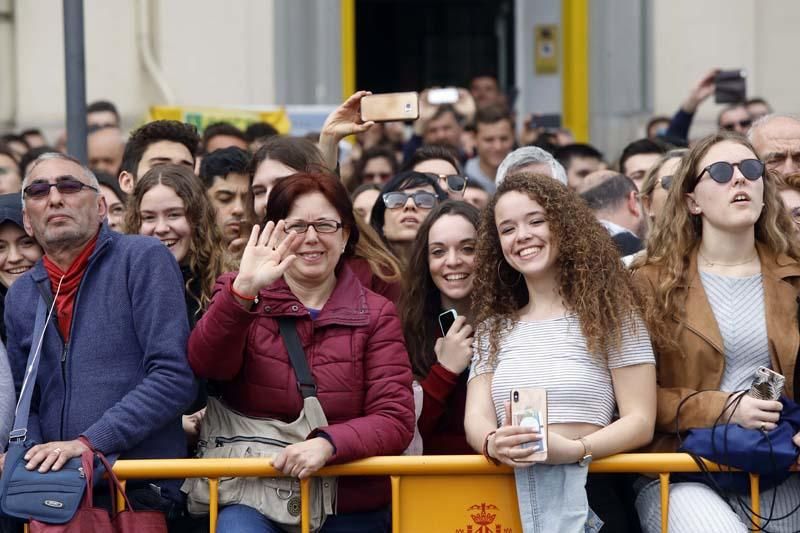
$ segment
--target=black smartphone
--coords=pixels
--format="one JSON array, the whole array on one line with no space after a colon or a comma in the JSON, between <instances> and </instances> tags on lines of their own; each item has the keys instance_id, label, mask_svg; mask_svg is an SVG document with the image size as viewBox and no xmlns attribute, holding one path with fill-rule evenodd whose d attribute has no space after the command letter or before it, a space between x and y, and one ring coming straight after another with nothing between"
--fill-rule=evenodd
<instances>
[{"instance_id":1,"label":"black smartphone","mask_svg":"<svg viewBox=\"0 0 800 533\"><path fill-rule=\"evenodd\" d=\"M449 309L441 313L440 312L438 319L441 331L443 336L446 336L449 330L452 326L456 319L458 315L455 309Z\"/></svg>"},{"instance_id":2,"label":"black smartphone","mask_svg":"<svg viewBox=\"0 0 800 533\"><path fill-rule=\"evenodd\" d=\"M562 125L562 118L560 114L542 114L540 115L534 114L531 119L530 124L530 129L536 129L540 128L547 129L559 129Z\"/></svg>"},{"instance_id":3,"label":"black smartphone","mask_svg":"<svg viewBox=\"0 0 800 533\"><path fill-rule=\"evenodd\" d=\"M729 71L720 71L715 78L715 102L719 104L728 104L741 103L746 100L746 74L744 70L733 70Z\"/></svg>"}]
</instances>

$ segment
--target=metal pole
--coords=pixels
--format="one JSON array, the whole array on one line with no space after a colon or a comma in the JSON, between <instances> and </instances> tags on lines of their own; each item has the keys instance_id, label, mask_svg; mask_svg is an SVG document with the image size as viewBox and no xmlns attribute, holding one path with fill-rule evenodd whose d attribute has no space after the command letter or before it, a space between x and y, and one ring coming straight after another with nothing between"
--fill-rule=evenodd
<instances>
[{"instance_id":1,"label":"metal pole","mask_svg":"<svg viewBox=\"0 0 800 533\"><path fill-rule=\"evenodd\" d=\"M63 0L66 94L67 124L67 152L86 165L88 161L87 152L86 89L85 72L84 33L83 0Z\"/></svg>"}]
</instances>

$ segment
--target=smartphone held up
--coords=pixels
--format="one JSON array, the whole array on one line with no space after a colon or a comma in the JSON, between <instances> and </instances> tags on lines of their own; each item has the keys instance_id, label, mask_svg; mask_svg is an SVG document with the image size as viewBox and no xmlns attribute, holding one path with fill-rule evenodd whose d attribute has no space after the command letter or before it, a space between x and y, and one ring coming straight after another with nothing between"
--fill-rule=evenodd
<instances>
[{"instance_id":1,"label":"smartphone held up","mask_svg":"<svg viewBox=\"0 0 800 533\"><path fill-rule=\"evenodd\" d=\"M417 92L402 92L398 93L389 93L368 95L361 98L360 107L361 120L365 122L369 121L378 122L404 121L415 120L419 117L419 96Z\"/></svg>"}]
</instances>

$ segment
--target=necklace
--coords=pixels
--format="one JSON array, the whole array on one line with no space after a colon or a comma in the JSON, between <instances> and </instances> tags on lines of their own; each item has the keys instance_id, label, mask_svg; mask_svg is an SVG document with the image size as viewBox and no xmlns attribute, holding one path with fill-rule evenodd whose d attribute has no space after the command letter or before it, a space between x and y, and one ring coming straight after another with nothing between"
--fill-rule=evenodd
<instances>
[{"instance_id":1,"label":"necklace","mask_svg":"<svg viewBox=\"0 0 800 533\"><path fill-rule=\"evenodd\" d=\"M753 256L746 260L741 262L735 263L730 263L710 262L698 249L698 254L700 258L702 258L706 265L707 266L712 267L716 266L729 267L739 266L747 264L758 258L757 251Z\"/></svg>"}]
</instances>

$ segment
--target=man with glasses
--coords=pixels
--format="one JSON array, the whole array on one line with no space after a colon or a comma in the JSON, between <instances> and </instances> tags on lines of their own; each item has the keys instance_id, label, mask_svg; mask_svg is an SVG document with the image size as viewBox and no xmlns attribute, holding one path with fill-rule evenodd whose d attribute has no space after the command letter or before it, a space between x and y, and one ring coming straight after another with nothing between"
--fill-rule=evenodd
<instances>
[{"instance_id":1,"label":"man with glasses","mask_svg":"<svg viewBox=\"0 0 800 533\"><path fill-rule=\"evenodd\" d=\"M747 135L760 159L764 161L768 169L779 173L785 177L800 171L800 120L790 116L773 114L764 117L754 123Z\"/></svg>"},{"instance_id":2,"label":"man with glasses","mask_svg":"<svg viewBox=\"0 0 800 533\"><path fill-rule=\"evenodd\" d=\"M739 133L745 135L752 124L752 120L744 104L734 104L722 110L718 116L718 126L720 130L724 130Z\"/></svg>"},{"instance_id":3,"label":"man with glasses","mask_svg":"<svg viewBox=\"0 0 800 533\"><path fill-rule=\"evenodd\" d=\"M15 282L7 294L5 320L8 338L8 354L18 394L21 387L31 346L41 344L41 356L36 383L38 397L32 406L26 435L35 445L26 453L27 468L42 471L59 470L66 462L90 448L123 458L179 458L187 453L180 415L194 397L194 379L185 354L188 334L182 275L171 253L154 238L113 233L104 222L108 210L94 174L76 160L57 152L39 156L23 182L22 200L24 228L43 248L45 256ZM128 483L128 492L138 508L176 508L180 500L179 483L169 481ZM41 334L33 331L40 299L53 311ZM96 497L107 497L106 489Z\"/></svg>"}]
</instances>

